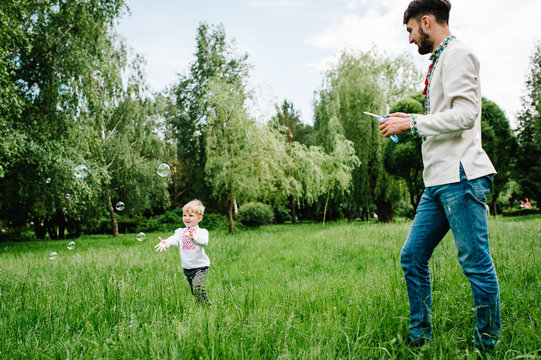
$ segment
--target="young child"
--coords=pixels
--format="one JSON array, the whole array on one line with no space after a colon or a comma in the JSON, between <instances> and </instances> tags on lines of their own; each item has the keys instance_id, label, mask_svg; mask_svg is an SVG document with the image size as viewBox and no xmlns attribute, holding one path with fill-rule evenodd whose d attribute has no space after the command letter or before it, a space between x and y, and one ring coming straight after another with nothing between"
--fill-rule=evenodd
<instances>
[{"instance_id":1,"label":"young child","mask_svg":"<svg viewBox=\"0 0 541 360\"><path fill-rule=\"evenodd\" d=\"M205 253L204 248L208 243L209 235L206 229L199 228L198 223L203 219L204 205L198 200L192 200L183 207L183 221L186 227L177 229L173 235L165 240L159 238L160 242L155 247L156 251L165 251L171 246L178 246L180 251L181 263L185 275L190 285L191 292L199 302L212 305L206 295L204 287L204 280L211 262Z\"/></svg>"}]
</instances>

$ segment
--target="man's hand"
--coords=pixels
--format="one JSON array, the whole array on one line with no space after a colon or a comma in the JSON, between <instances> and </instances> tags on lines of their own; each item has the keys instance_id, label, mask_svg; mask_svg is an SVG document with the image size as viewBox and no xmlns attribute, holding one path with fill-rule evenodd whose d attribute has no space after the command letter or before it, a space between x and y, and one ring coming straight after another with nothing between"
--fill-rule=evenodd
<instances>
[{"instance_id":1,"label":"man's hand","mask_svg":"<svg viewBox=\"0 0 541 360\"><path fill-rule=\"evenodd\" d=\"M160 242L155 246L155 251L159 251L161 252L163 251L167 251L167 245L164 240L159 237Z\"/></svg>"},{"instance_id":2,"label":"man's hand","mask_svg":"<svg viewBox=\"0 0 541 360\"><path fill-rule=\"evenodd\" d=\"M387 137L410 131L410 119L408 114L399 112L387 115L387 118L381 119L378 127L380 131L383 135Z\"/></svg>"}]
</instances>

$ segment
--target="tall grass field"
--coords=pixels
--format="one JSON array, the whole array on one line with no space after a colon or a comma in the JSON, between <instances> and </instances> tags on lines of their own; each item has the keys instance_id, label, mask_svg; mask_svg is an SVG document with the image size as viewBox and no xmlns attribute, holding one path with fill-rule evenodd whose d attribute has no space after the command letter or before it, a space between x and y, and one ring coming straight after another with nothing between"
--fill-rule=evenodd
<instances>
[{"instance_id":1,"label":"tall grass field","mask_svg":"<svg viewBox=\"0 0 541 360\"><path fill-rule=\"evenodd\" d=\"M178 247L160 254L154 251L158 236L167 237L167 233L149 233L143 242L136 241L136 234L126 234L116 238L109 236L85 236L77 239L75 249L67 250L67 241L0 243L0 359L11 359L476 359L482 357L471 345L474 322L473 302L470 285L460 270L452 237L449 233L434 253L432 260L434 342L417 350L408 347L405 340L409 318L409 304L398 256L412 222L390 224L344 222L321 224L275 225L231 235L213 230L207 251L212 263L205 284L212 308L195 303L181 269ZM492 256L496 266L501 288L502 330L497 350L490 359L541 359L541 216L519 218L491 218L489 222ZM51 251L58 252L55 260L48 259Z\"/></svg>"}]
</instances>

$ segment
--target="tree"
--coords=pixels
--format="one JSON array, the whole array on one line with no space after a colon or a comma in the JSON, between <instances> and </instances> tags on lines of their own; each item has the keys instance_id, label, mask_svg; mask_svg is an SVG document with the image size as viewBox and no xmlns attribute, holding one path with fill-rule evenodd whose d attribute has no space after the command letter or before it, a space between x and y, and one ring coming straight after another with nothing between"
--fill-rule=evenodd
<instances>
[{"instance_id":1,"label":"tree","mask_svg":"<svg viewBox=\"0 0 541 360\"><path fill-rule=\"evenodd\" d=\"M287 132L287 141L289 144L295 141L308 146L312 144L312 126L302 123L299 112L294 107L293 103L286 100L279 106L275 105L276 113L272 118L270 122L271 126L283 126Z\"/></svg>"},{"instance_id":2,"label":"tree","mask_svg":"<svg viewBox=\"0 0 541 360\"><path fill-rule=\"evenodd\" d=\"M15 130L16 119L20 117L24 107L24 103L22 95L18 90L16 81L17 63L19 52L15 50L29 46L29 31L23 25L29 13L29 6L28 2L16 2L4 1L0 3L0 17L2 20L0 23L0 178L4 177L5 171L18 156L25 141L23 135Z\"/></svg>"},{"instance_id":3,"label":"tree","mask_svg":"<svg viewBox=\"0 0 541 360\"><path fill-rule=\"evenodd\" d=\"M298 160L304 159L306 148L298 145L294 148L294 143L307 145L310 143L311 127L306 125L301 122L299 112L294 109L293 103L284 100L281 106L276 105L276 113L271 119L269 126L285 133L286 146L286 150L291 162L292 166L286 169L286 176L289 176L290 181L284 184L285 192L289 194L287 201L290 210L292 223L295 224L297 219L296 208L297 198L301 193L301 187L299 181L300 173L296 167L299 164Z\"/></svg>"},{"instance_id":4,"label":"tree","mask_svg":"<svg viewBox=\"0 0 541 360\"><path fill-rule=\"evenodd\" d=\"M413 137L411 133L405 133L400 135L400 139L398 143L394 144L388 143L384 151L383 160L385 170L389 173L404 179L408 189L411 207L415 210L421 198L424 188L423 175L423 165L421 149L421 139ZM399 112L418 114L422 114L424 112L422 103L414 97L407 97L399 102L391 108L390 113Z\"/></svg>"},{"instance_id":5,"label":"tree","mask_svg":"<svg viewBox=\"0 0 541 360\"><path fill-rule=\"evenodd\" d=\"M355 153L355 149L353 143L337 132L334 132L329 135L334 137L332 144L332 150L324 159L321 167L323 174L323 188L327 196L325 202L323 218L323 227L325 224L328 204L332 193L337 192L342 195L349 190L352 177L352 173L355 167L361 163ZM337 118L332 117L330 129L336 129L339 127Z\"/></svg>"},{"instance_id":6,"label":"tree","mask_svg":"<svg viewBox=\"0 0 541 360\"><path fill-rule=\"evenodd\" d=\"M19 140L15 151L7 153L5 176L0 187L0 208L11 225L23 225L30 221L34 223L37 236L44 236L43 228L48 228L51 237L64 237L63 227L74 225L73 233L77 234L81 223L88 219L95 219L97 211L97 196L102 173L92 160L91 152L96 144L92 135L95 130L76 123L81 110L81 100L85 95L91 81L90 75L100 61L106 63L102 50L111 45L108 29L112 29L113 22L125 9L122 1L67 2L50 0L13 2L9 13L18 15L6 17L10 20L9 27L25 32L9 43L8 76L12 86L7 88L16 104L15 109L7 114L5 133ZM82 160L86 160L91 173L84 186L73 175L73 168ZM67 86L72 91L58 92L60 84ZM61 231L54 231L58 225ZM16 95L12 92L16 86Z\"/></svg>"},{"instance_id":7,"label":"tree","mask_svg":"<svg viewBox=\"0 0 541 360\"><path fill-rule=\"evenodd\" d=\"M530 68L526 83L525 93L522 98L522 106L523 110L519 113L518 118L519 125L517 135L519 147L517 152L515 172L516 178L522 189L524 196L534 199L539 202L541 201L541 41L537 41L531 60Z\"/></svg>"},{"instance_id":8,"label":"tree","mask_svg":"<svg viewBox=\"0 0 541 360\"><path fill-rule=\"evenodd\" d=\"M356 154L360 161L360 165L354 171L352 185L352 195L340 200L348 207L348 217L352 218L354 213L359 213L364 219L368 219L369 214L376 209L380 221L392 221L392 206L398 196L398 185L393 183L393 179L383 172L381 156L385 140L379 132L377 121L363 114L364 111L379 113L387 113L386 104L394 103L397 98L412 90L419 77L411 61L406 58L388 59L373 52L352 54L344 52L335 68L328 72L323 88L319 91L315 106L315 118L314 127L316 134L316 143L324 147L327 152L330 141L328 125L331 118L336 117L340 123L346 138L354 143Z\"/></svg>"},{"instance_id":9,"label":"tree","mask_svg":"<svg viewBox=\"0 0 541 360\"><path fill-rule=\"evenodd\" d=\"M279 134L269 127L259 125L253 120L249 118L245 105L246 96L243 92L243 87L238 84L231 84L220 79L216 78L208 81L206 92L209 106L208 118L208 125L206 129L206 148L207 158L205 170L214 195L220 200L227 196L228 202L228 213L230 224L230 232L234 233L233 209L235 200L248 201L271 198L273 193L278 191L279 180L284 179L284 169L283 164L287 161L282 140L278 138Z\"/></svg>"},{"instance_id":10,"label":"tree","mask_svg":"<svg viewBox=\"0 0 541 360\"><path fill-rule=\"evenodd\" d=\"M235 51L234 42L226 41L225 27L221 24L213 26L205 23L200 23L197 30L196 43L195 61L191 64L189 74L181 75L177 85L172 89L176 97L177 115L171 120L177 145L178 158L182 166L183 181L187 189L186 196L207 200L211 191L205 181L205 165L207 157L205 151L205 135L207 134L209 98L206 94L209 80L216 77L227 83L239 85L244 88L250 67L247 63L247 54L237 55Z\"/></svg>"},{"instance_id":11,"label":"tree","mask_svg":"<svg viewBox=\"0 0 541 360\"><path fill-rule=\"evenodd\" d=\"M487 153L497 171L493 183L492 190L488 197L487 201L492 209L494 215L498 215L497 202L500 195L505 189L512 176L512 168L513 162L517 149L517 140L511 129L509 122L503 111L492 101L482 98L482 140L483 148Z\"/></svg>"},{"instance_id":12,"label":"tree","mask_svg":"<svg viewBox=\"0 0 541 360\"><path fill-rule=\"evenodd\" d=\"M113 23L126 9L123 1L96 0L83 2L50 1L26 1L18 3L22 10L19 17L11 18L19 22L16 28L26 29L25 42L19 42L11 51L10 80L16 85L22 104L18 111L12 111L6 121L10 132L24 140L17 150L17 156L10 156L4 178L0 180L0 208L11 225L24 225L32 221L38 237L43 237L47 231L51 238L62 238L66 229L72 236L77 236L84 226L91 226L107 208L114 223L112 200L117 196L126 199L135 199L132 207L147 210L167 203L166 184L157 185L152 181L141 181L141 173L156 175L155 170L162 146L155 132L158 125L153 117L151 100L146 96L140 59L129 62L125 44L113 32ZM79 164L87 166L87 177L74 177L74 168Z\"/></svg>"}]
</instances>

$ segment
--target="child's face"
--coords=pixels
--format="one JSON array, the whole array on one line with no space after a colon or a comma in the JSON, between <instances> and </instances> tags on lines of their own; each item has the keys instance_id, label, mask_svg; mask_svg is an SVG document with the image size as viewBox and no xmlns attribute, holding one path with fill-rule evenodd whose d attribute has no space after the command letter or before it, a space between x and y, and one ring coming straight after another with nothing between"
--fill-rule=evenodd
<instances>
[{"instance_id":1,"label":"child's face","mask_svg":"<svg viewBox=\"0 0 541 360\"><path fill-rule=\"evenodd\" d=\"M198 223L202 220L203 216L202 215L198 215L192 212L183 212L183 221L187 228L188 227L192 227L198 225Z\"/></svg>"}]
</instances>

